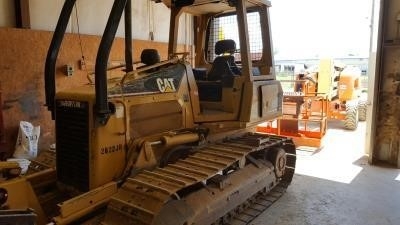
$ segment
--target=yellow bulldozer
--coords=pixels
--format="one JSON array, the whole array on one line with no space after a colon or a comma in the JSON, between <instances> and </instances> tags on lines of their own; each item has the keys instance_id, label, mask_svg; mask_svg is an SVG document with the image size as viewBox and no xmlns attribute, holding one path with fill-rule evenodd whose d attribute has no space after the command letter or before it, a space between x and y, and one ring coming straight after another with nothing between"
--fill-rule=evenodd
<instances>
[{"instance_id":1,"label":"yellow bulldozer","mask_svg":"<svg viewBox=\"0 0 400 225\"><path fill-rule=\"evenodd\" d=\"M94 83L73 89L56 91L55 84L55 63L75 0L65 0L48 52L45 68L46 103L54 118L56 131L56 154L42 155L32 162L27 175L2 181L0 185L0 223L15 224L79 224L200 225L238 223L247 224L280 197L291 182L295 170L296 154L293 141L285 137L255 133L256 126L264 121L276 118L282 114L282 89L274 74L269 17L270 2L263 0L207 1L201 0L163 1L171 10L168 60L162 61L156 49L147 49L142 52L140 66L132 67L131 0L115 0L97 53ZM125 67L119 71L121 75L119 79L107 79L109 54L123 12L125 12ZM177 52L179 18L183 12L194 15L195 49L195 61L193 66L187 58L188 53Z\"/></svg>"}]
</instances>

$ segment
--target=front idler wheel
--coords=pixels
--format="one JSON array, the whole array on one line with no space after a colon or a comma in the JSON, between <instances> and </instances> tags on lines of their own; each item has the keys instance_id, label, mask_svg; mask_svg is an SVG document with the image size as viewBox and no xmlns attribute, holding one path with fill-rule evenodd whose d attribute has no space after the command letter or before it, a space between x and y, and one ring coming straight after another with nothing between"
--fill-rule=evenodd
<instances>
[{"instance_id":1,"label":"front idler wheel","mask_svg":"<svg viewBox=\"0 0 400 225\"><path fill-rule=\"evenodd\" d=\"M277 178L282 178L285 173L287 159L285 150L281 148L274 148L269 151L268 152L268 160L271 161L274 166L274 168L275 174Z\"/></svg>"}]
</instances>

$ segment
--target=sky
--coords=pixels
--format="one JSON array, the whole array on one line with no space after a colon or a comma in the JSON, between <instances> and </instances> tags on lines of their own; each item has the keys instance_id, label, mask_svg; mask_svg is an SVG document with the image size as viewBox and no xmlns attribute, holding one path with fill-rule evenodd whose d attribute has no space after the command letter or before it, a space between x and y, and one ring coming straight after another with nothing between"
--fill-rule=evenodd
<instances>
[{"instance_id":1,"label":"sky","mask_svg":"<svg viewBox=\"0 0 400 225\"><path fill-rule=\"evenodd\" d=\"M275 59L317 58L326 57L341 57L352 56L368 57L370 42L370 29L372 0L276 0L272 0L272 7L270 11L272 35L275 55Z\"/></svg>"}]
</instances>

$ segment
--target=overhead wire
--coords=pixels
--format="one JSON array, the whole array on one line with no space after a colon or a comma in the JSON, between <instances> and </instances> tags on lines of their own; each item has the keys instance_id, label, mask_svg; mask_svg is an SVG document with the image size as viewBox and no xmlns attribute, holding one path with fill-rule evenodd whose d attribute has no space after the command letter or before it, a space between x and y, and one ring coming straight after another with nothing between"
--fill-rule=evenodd
<instances>
[{"instance_id":1,"label":"overhead wire","mask_svg":"<svg viewBox=\"0 0 400 225\"><path fill-rule=\"evenodd\" d=\"M152 41L154 41L155 26L154 21L154 7L153 9L152 1L148 1L147 4L148 23L149 35L149 39Z\"/></svg>"}]
</instances>

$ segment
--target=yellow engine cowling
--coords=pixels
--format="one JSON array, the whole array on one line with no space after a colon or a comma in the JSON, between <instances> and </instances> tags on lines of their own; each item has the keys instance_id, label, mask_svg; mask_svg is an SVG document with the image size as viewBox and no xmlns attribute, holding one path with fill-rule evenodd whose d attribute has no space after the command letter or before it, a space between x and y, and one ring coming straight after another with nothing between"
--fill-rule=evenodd
<instances>
[{"instance_id":1,"label":"yellow engine cowling","mask_svg":"<svg viewBox=\"0 0 400 225\"><path fill-rule=\"evenodd\" d=\"M132 138L140 147L142 142L153 142L160 139L164 132L194 127L191 112L191 101L187 98L188 88L187 83L183 82L186 77L185 66L180 63L175 63L159 70L141 75L140 79L133 78L126 80L123 86L109 82L108 97L110 116L106 124L102 126L96 123L94 107L95 103L95 91L93 85L88 85L58 92L56 96L56 131L57 153L57 179L62 183L84 192L94 189L111 181L115 181L121 178L122 174L125 170L127 162L127 148L132 147L129 142ZM138 159L143 167L153 166L166 148L159 147L155 153L142 159L139 154ZM143 148L135 146L135 152ZM170 139L168 143L174 141Z\"/></svg>"},{"instance_id":2,"label":"yellow engine cowling","mask_svg":"<svg viewBox=\"0 0 400 225\"><path fill-rule=\"evenodd\" d=\"M338 87L339 101L346 101L350 100L355 99L358 97L360 89L360 82L361 70L357 67L347 67L341 72Z\"/></svg>"},{"instance_id":3,"label":"yellow engine cowling","mask_svg":"<svg viewBox=\"0 0 400 225\"><path fill-rule=\"evenodd\" d=\"M125 120L123 111L119 110L124 106L116 102L114 103L116 110L110 118L106 126L96 126L93 116L94 100L94 92L92 86L86 86L84 87L67 90L57 93L56 100L56 112L57 172L58 180L62 183L75 188L81 191L87 191L100 186L120 176L124 167L125 157Z\"/></svg>"}]
</instances>

